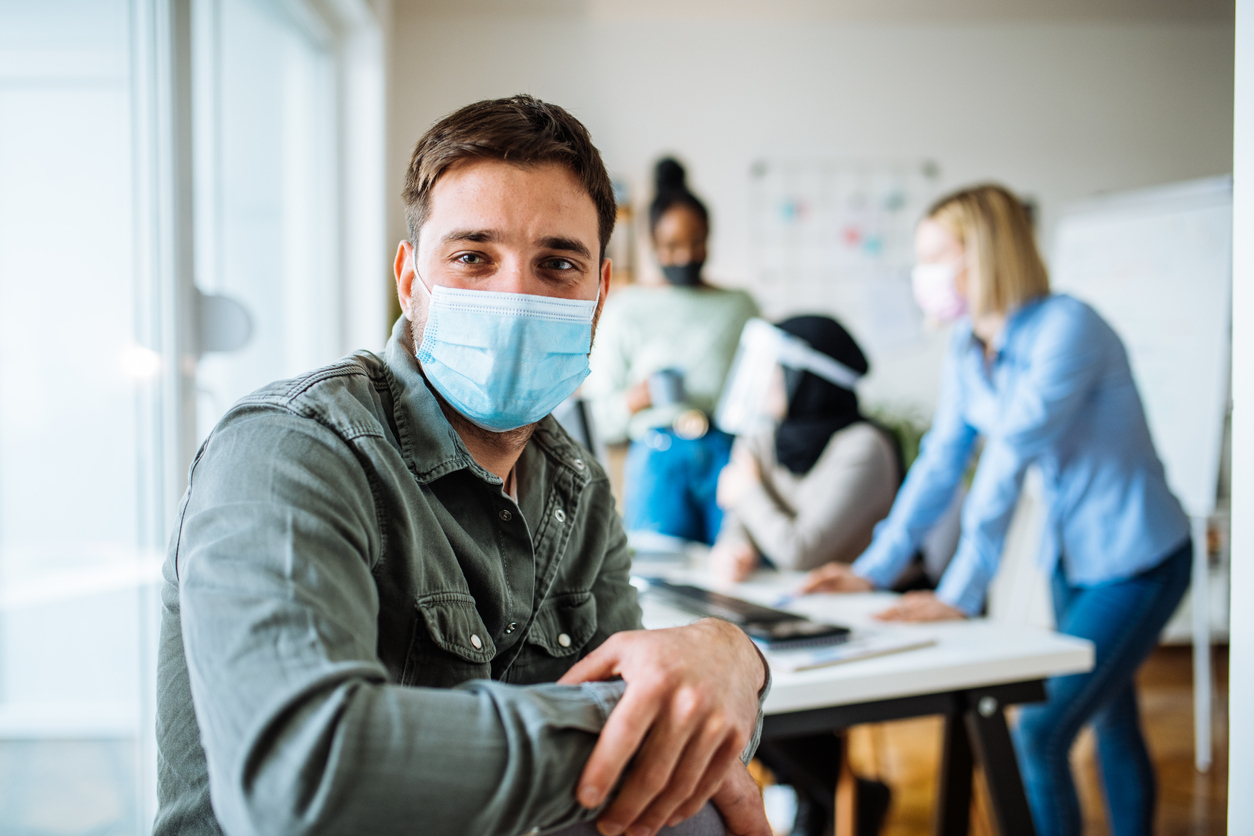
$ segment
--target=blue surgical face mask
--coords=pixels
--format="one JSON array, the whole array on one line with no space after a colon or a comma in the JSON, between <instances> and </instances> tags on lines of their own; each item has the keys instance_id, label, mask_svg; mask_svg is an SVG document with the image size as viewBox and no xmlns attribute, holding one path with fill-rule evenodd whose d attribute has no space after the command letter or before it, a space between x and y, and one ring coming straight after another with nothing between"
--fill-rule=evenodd
<instances>
[{"instance_id":1,"label":"blue surgical face mask","mask_svg":"<svg viewBox=\"0 0 1254 836\"><path fill-rule=\"evenodd\" d=\"M436 286L429 291L418 272L415 257L415 277L431 299L422 340L415 353L429 382L452 407L480 428L501 433L540 421L574 392L589 374L588 355L591 348L592 326L599 298L595 301L570 300L522 294L458 289Z\"/></svg>"}]
</instances>

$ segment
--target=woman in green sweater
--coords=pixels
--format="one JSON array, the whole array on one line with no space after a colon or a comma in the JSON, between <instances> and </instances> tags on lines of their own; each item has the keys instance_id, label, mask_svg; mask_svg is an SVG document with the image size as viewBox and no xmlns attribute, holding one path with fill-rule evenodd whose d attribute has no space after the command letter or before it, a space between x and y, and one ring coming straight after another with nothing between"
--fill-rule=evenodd
<instances>
[{"instance_id":1,"label":"woman in green sweater","mask_svg":"<svg viewBox=\"0 0 1254 836\"><path fill-rule=\"evenodd\" d=\"M625 523L628 531L648 531L711 544L721 527L722 513L716 502L717 479L730 454L731 438L709 423L745 323L759 312L752 298L744 291L719 288L707 283L702 275L709 231L708 209L686 186L684 168L669 157L658 162L655 172L657 194L650 208L650 236L665 282L661 285L634 285L617 292L606 304L591 357L591 373L582 390L591 403L597 432L609 443L631 441L625 471Z\"/></svg>"}]
</instances>

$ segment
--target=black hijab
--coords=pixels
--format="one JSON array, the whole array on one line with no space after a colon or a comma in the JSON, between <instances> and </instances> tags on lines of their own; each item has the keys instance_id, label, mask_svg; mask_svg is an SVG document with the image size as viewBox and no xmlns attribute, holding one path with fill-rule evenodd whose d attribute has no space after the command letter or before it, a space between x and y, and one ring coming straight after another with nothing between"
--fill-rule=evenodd
<instances>
[{"instance_id":1,"label":"black hijab","mask_svg":"<svg viewBox=\"0 0 1254 836\"><path fill-rule=\"evenodd\" d=\"M795 474L803 475L809 472L819 458L833 434L862 419L856 394L807 371L784 368L784 375L788 404L787 414L776 430L775 443L777 460ZM833 318L810 315L791 318L777 324L780 329L803 340L812 348L834 359L860 374L865 374L869 369L868 361L852 336Z\"/></svg>"}]
</instances>

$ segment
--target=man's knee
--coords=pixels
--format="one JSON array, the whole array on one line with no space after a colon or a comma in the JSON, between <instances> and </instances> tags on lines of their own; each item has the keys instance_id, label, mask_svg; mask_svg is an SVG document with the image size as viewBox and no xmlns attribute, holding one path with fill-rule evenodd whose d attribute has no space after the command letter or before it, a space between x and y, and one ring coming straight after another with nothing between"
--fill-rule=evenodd
<instances>
[{"instance_id":1,"label":"man's knee","mask_svg":"<svg viewBox=\"0 0 1254 836\"><path fill-rule=\"evenodd\" d=\"M663 827L656 836L726 836L726 829L721 816L713 804L707 803L697 814L673 827ZM546 836L600 836L593 821L588 821L557 831L552 831Z\"/></svg>"},{"instance_id":2,"label":"man's knee","mask_svg":"<svg viewBox=\"0 0 1254 836\"><path fill-rule=\"evenodd\" d=\"M707 803L697 814L672 828L664 828L658 836L714 836L726 836L726 829L721 816L713 804Z\"/></svg>"}]
</instances>

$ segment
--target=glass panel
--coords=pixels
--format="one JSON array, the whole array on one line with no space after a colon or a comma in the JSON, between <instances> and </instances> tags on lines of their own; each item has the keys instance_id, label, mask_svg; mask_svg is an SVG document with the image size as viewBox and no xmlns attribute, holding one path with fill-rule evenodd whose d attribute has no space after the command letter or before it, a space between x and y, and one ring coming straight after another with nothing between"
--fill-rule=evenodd
<instances>
[{"instance_id":1,"label":"glass panel","mask_svg":"<svg viewBox=\"0 0 1254 836\"><path fill-rule=\"evenodd\" d=\"M154 446L140 410L160 368L159 356L136 341L138 317L144 316L136 292L134 140L130 40L131 9L126 0L62 0L38 3L0 2L0 833L135 833L139 827L136 747L140 699L140 584L152 574L155 558L140 528Z\"/></svg>"},{"instance_id":2,"label":"glass panel","mask_svg":"<svg viewBox=\"0 0 1254 836\"><path fill-rule=\"evenodd\" d=\"M132 576L138 552L139 463L137 392L144 374L155 371L150 353L136 344L134 334L131 124L129 82L124 61L102 61L96 71L51 80L33 73L0 86L0 580L6 621L38 617L71 597L112 587ZM4 670L2 702L49 706L49 701L134 700L133 687L103 687L95 677L121 659L81 660L77 634L97 628L67 613L65 621L44 622L37 634L21 635L8 623L0 663ZM102 34L121 34L112 43L126 50L126 4L114 3L116 16ZM47 24L63 32L65 7L93 5L64 3L47 6ZM99 625L102 630L131 629L120 621ZM59 666L79 669L72 678L56 674ZM119 654L130 644L118 641Z\"/></svg>"},{"instance_id":3,"label":"glass panel","mask_svg":"<svg viewBox=\"0 0 1254 836\"><path fill-rule=\"evenodd\" d=\"M0 825L7 836L68 836L74 834L97 836L130 836L150 830L141 826L138 801L134 790L137 777L136 745L133 740L9 740L0 742L0 782L7 790L0 798Z\"/></svg>"},{"instance_id":4,"label":"glass panel","mask_svg":"<svg viewBox=\"0 0 1254 836\"><path fill-rule=\"evenodd\" d=\"M165 545L164 437L163 357L137 335L162 333L159 305L176 277L159 273L171 241L158 241L157 148L172 139L154 136L151 90L169 80L150 72L156 38L164 36L163 3L144 0L0 0L0 834L102 834L147 832L152 800L152 585ZM203 436L232 401L260 385L334 359L340 349L333 64L316 33L280 10L306 7L253 0L193 0L197 281L205 292L227 295L246 305L255 324L252 339L240 352L206 357L199 373L199 427Z\"/></svg>"},{"instance_id":5,"label":"glass panel","mask_svg":"<svg viewBox=\"0 0 1254 836\"><path fill-rule=\"evenodd\" d=\"M254 322L251 340L239 351L204 356L198 374L198 429L203 438L234 400L271 381L289 377L334 360L340 351L340 325L334 219L334 79L330 57L301 29L270 5L248 0L200 0L195 5L194 51L197 257L197 283L204 292L229 296L244 305Z\"/></svg>"}]
</instances>

